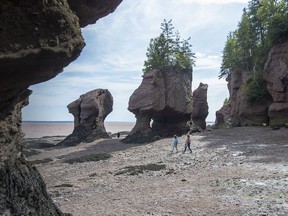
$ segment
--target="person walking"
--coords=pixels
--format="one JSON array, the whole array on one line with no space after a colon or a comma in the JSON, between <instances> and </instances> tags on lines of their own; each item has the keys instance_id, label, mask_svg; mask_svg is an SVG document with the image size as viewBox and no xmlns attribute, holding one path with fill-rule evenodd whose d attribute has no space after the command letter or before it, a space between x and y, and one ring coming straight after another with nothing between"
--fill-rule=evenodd
<instances>
[{"instance_id":1,"label":"person walking","mask_svg":"<svg viewBox=\"0 0 288 216\"><path fill-rule=\"evenodd\" d=\"M178 146L178 138L175 134L174 137L172 141L172 147L173 145L172 150L172 154L174 150L174 147L176 149L176 153L178 153L177 144Z\"/></svg>"},{"instance_id":2,"label":"person walking","mask_svg":"<svg viewBox=\"0 0 288 216\"><path fill-rule=\"evenodd\" d=\"M187 148L191 151L189 152L192 153L192 151L190 147L191 143L191 139L189 134L188 133L185 141L185 147L183 153L184 154L185 153Z\"/></svg>"}]
</instances>

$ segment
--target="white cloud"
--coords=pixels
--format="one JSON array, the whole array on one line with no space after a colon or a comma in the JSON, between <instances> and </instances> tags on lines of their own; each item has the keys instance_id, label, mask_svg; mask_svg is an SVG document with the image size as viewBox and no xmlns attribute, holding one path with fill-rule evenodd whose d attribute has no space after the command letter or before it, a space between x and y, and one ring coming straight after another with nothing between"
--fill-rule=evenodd
<instances>
[{"instance_id":1,"label":"white cloud","mask_svg":"<svg viewBox=\"0 0 288 216\"><path fill-rule=\"evenodd\" d=\"M241 16L243 8L248 1L238 0L222 0L218 1L206 0L202 1L190 0L125 0L119 6L115 12L101 19L94 25L89 26L82 30L86 42L86 46L77 60L69 65L64 71L55 78L47 82L31 87L35 91L30 98L30 105L24 109L24 120L73 120L73 116L69 114L66 106L81 95L93 89L100 88L108 88L114 98L114 106L113 111L107 118L112 121L135 121L134 115L127 110L129 97L142 81L142 70L147 49L150 39L158 36L161 32L160 25L164 19L172 19L174 27L179 31L183 39L191 36L192 51L196 53L196 65L193 76L193 90L202 82L208 84L209 120L214 120L215 110L219 109L228 94L225 80L218 80L218 74L221 63L221 54L228 32L234 30Z\"/></svg>"},{"instance_id":2,"label":"white cloud","mask_svg":"<svg viewBox=\"0 0 288 216\"><path fill-rule=\"evenodd\" d=\"M199 53L201 52L197 53L196 54L196 65L194 69L194 71L204 70L211 69L219 70L219 69L221 65L222 58L219 56L215 55L211 55L204 53Z\"/></svg>"}]
</instances>

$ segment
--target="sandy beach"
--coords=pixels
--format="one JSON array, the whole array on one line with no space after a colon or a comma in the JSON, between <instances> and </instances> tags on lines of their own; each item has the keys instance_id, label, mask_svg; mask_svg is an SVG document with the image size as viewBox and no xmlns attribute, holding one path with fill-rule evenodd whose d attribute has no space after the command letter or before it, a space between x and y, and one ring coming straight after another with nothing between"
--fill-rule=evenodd
<instances>
[{"instance_id":1,"label":"sandy beach","mask_svg":"<svg viewBox=\"0 0 288 216\"><path fill-rule=\"evenodd\" d=\"M120 143L120 139L103 139L90 143L82 143L78 146L65 148L56 148L52 146L65 137L49 137L38 139L25 139L23 144L28 160L35 164L47 184L47 188L53 199L63 212L72 214L76 216L84 215L88 216L101 215L105 216L134 215L164 215L206 216L215 215L288 215L288 129L273 130L267 127L242 127L244 128L222 129L202 132L192 135L192 153L171 153L171 139L163 139L152 143L140 145ZM183 150L185 136L179 138L178 150Z\"/></svg>"}]
</instances>

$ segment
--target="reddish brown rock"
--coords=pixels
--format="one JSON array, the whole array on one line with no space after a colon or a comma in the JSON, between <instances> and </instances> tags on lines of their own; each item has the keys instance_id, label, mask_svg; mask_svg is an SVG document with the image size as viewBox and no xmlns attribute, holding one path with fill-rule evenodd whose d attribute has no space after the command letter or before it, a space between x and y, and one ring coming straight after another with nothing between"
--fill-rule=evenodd
<instances>
[{"instance_id":1,"label":"reddish brown rock","mask_svg":"<svg viewBox=\"0 0 288 216\"><path fill-rule=\"evenodd\" d=\"M15 0L1 0L0 5L0 116L0 215L63 215L63 213L54 205L45 188L45 184L36 169L29 164L21 154L19 143L23 135L21 128L21 108L26 105L28 96L31 92L27 89L31 85L49 80L64 70L62 69L78 57L85 44L81 32L79 21L83 26L96 21L99 18L112 12L121 1L100 1L94 1L94 8L92 12L87 12L85 17L80 15L83 11L79 13L79 19L74 12L66 0L45 0L41 1L27 0L23 1ZM79 1L78 3L88 3L93 1ZM76 2L72 8L77 8ZM92 13L98 14L92 17Z\"/></svg>"},{"instance_id":2,"label":"reddish brown rock","mask_svg":"<svg viewBox=\"0 0 288 216\"><path fill-rule=\"evenodd\" d=\"M107 15L113 12L114 12L117 7L122 1L123 0L108 0L110 1L104 0L85 0L87 1L79 0L68 0L71 9L75 12L79 19L80 26L83 27L87 26L89 24L94 24L98 19Z\"/></svg>"},{"instance_id":3,"label":"reddish brown rock","mask_svg":"<svg viewBox=\"0 0 288 216\"><path fill-rule=\"evenodd\" d=\"M225 118L230 120L228 122L224 122L236 126L256 126L261 125L268 122L268 108L271 103L271 99L268 95L265 100L259 101L253 101L253 103L250 101L245 90L247 84L249 80L253 79L253 75L252 72L238 71L232 71L227 78L229 93L230 97L229 98L230 114L230 118Z\"/></svg>"},{"instance_id":4,"label":"reddish brown rock","mask_svg":"<svg viewBox=\"0 0 288 216\"><path fill-rule=\"evenodd\" d=\"M231 105L229 104L224 104L220 110L216 111L216 116L215 125L213 125L217 128L221 127L223 125L230 123L231 119L230 120L231 116L230 118L231 110Z\"/></svg>"},{"instance_id":5,"label":"reddish brown rock","mask_svg":"<svg viewBox=\"0 0 288 216\"><path fill-rule=\"evenodd\" d=\"M123 142L149 142L155 137L164 137L171 136L175 134L182 134L188 131L189 127L187 124L191 117L192 103L192 94L191 89L192 75L192 71L180 71L182 72L169 71L161 72L157 70L152 70L152 71L145 73L141 84L130 97L128 110L134 113L136 117L136 123L130 134Z\"/></svg>"},{"instance_id":6,"label":"reddish brown rock","mask_svg":"<svg viewBox=\"0 0 288 216\"><path fill-rule=\"evenodd\" d=\"M113 98L110 92L106 89L95 89L97 90L90 91L80 96L80 98L71 103L67 106L69 111L74 117L74 129L72 134L68 136L62 141L57 145L64 146L73 146L78 144L82 142L91 142L97 139L102 138L109 138L104 125L104 121L108 114L112 112L113 102Z\"/></svg>"},{"instance_id":7,"label":"reddish brown rock","mask_svg":"<svg viewBox=\"0 0 288 216\"><path fill-rule=\"evenodd\" d=\"M264 78L267 83L267 88L273 99L273 102L269 108L268 114L270 119L270 125L274 126L275 125L285 125L288 121L288 62L288 41L284 43L274 46L270 51L268 60L266 63L264 73Z\"/></svg>"},{"instance_id":8,"label":"reddish brown rock","mask_svg":"<svg viewBox=\"0 0 288 216\"><path fill-rule=\"evenodd\" d=\"M204 130L206 129L206 119L209 113L208 110L209 109L207 101L207 97L208 85L206 84L200 83L198 88L193 91L193 99L192 118L192 122L197 126Z\"/></svg>"}]
</instances>

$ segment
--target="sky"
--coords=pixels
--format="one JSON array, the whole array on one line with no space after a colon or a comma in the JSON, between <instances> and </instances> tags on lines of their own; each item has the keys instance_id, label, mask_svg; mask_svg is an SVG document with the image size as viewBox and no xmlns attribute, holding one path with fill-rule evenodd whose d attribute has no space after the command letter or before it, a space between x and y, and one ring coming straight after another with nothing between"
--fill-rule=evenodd
<instances>
[{"instance_id":1,"label":"sky","mask_svg":"<svg viewBox=\"0 0 288 216\"><path fill-rule=\"evenodd\" d=\"M64 71L49 81L31 86L30 88L33 92L29 99L29 105L22 110L23 121L73 121L73 115L68 112L67 105L89 91L100 88L109 89L114 99L113 110L107 117L105 121L120 122L136 122L135 115L127 110L129 98L141 83L143 74L142 70L150 40L160 35L161 31L160 26L164 19L171 20L175 30L178 30L182 39L191 38L189 42L192 46L192 50L196 55L196 65L193 70L192 92L198 87L200 82L208 84L208 91L207 98L209 109L209 114L205 121L215 122L215 112L221 108L225 99L229 97L226 79L218 79L221 63L221 57L228 33L235 30L241 18L243 8L247 6L249 0L136 0L123 0L115 12L97 21L97 23L83 28L82 32L86 45L78 59L66 67Z\"/></svg>"}]
</instances>

